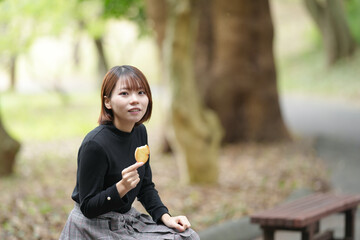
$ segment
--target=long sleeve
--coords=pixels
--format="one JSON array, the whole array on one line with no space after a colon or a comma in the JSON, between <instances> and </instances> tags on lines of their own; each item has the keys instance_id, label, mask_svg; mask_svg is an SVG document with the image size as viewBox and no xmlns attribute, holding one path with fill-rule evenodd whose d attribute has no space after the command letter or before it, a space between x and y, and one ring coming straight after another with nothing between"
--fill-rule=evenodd
<instances>
[{"instance_id":1,"label":"long sleeve","mask_svg":"<svg viewBox=\"0 0 360 240\"><path fill-rule=\"evenodd\" d=\"M167 208L162 202L159 195L157 190L155 189L155 185L152 180L152 177L151 168L148 161L145 166L145 175L138 195L138 199L142 204L147 211L152 217L155 222L158 222L163 214L168 213L168 209Z\"/></svg>"},{"instance_id":2,"label":"long sleeve","mask_svg":"<svg viewBox=\"0 0 360 240\"><path fill-rule=\"evenodd\" d=\"M92 218L108 212L122 207L127 204L128 200L126 195L122 200L119 195L115 184L103 190L105 176L109 167L107 156L104 150L95 141L88 141L79 149L78 164L78 187L80 204L80 208L84 215L89 218Z\"/></svg>"},{"instance_id":3,"label":"long sleeve","mask_svg":"<svg viewBox=\"0 0 360 240\"><path fill-rule=\"evenodd\" d=\"M152 217L155 222L159 221L162 215L169 212L167 208L162 202L159 195L157 190L155 189L155 185L152 180L152 173L150 165L150 156L149 159L145 165L145 173L143 179L141 183L141 187L137 197L147 211ZM142 139L147 145L148 143L147 134L145 126L142 125Z\"/></svg>"}]
</instances>

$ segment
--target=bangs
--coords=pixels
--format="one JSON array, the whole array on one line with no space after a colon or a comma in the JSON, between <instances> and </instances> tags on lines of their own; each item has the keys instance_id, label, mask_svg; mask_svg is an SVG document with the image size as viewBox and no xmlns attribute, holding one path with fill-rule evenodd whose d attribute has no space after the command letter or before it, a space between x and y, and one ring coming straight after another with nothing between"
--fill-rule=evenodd
<instances>
[{"instance_id":1,"label":"bangs","mask_svg":"<svg viewBox=\"0 0 360 240\"><path fill-rule=\"evenodd\" d=\"M120 86L122 87L120 88L124 88L131 91L136 91L140 89L146 90L146 86L145 85L137 76L133 76L136 74L128 74L126 75L121 75L119 79L121 82Z\"/></svg>"}]
</instances>

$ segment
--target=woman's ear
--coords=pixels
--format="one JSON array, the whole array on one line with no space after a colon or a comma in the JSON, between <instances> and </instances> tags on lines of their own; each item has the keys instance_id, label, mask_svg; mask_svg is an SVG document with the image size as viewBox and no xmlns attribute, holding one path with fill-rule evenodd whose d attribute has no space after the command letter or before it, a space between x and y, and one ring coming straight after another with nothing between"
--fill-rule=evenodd
<instances>
[{"instance_id":1,"label":"woman's ear","mask_svg":"<svg viewBox=\"0 0 360 240\"><path fill-rule=\"evenodd\" d=\"M110 99L106 96L104 96L104 103L106 108L108 109L112 109Z\"/></svg>"}]
</instances>

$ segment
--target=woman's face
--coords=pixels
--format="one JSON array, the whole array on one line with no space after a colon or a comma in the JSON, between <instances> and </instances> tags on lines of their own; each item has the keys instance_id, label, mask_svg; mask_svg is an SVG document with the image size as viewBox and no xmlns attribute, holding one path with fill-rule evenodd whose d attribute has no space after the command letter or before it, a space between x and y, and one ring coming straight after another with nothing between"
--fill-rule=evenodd
<instances>
[{"instance_id":1,"label":"woman's face","mask_svg":"<svg viewBox=\"0 0 360 240\"><path fill-rule=\"evenodd\" d=\"M114 118L114 125L119 129L123 131L130 132L134 126L136 122L138 122L142 119L146 112L148 106L149 100L144 89L139 86L139 88L132 90L126 85L126 81L119 79L116 84L111 94L111 97L105 99L105 105L107 108L112 110Z\"/></svg>"}]
</instances>

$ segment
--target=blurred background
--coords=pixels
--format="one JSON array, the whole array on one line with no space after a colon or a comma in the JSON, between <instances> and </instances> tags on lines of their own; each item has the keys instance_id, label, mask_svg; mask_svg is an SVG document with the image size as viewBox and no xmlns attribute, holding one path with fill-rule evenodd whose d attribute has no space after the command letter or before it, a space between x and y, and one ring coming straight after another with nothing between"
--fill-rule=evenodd
<instances>
[{"instance_id":1,"label":"blurred background","mask_svg":"<svg viewBox=\"0 0 360 240\"><path fill-rule=\"evenodd\" d=\"M315 191L358 191L346 187L355 182L335 185L343 176L334 174L331 167L337 168L341 151L351 152L349 145L357 148L360 143L360 100L360 53L358 49L360 41L360 0L274 0L270 1L204 0L128 0L124 1L108 0L0 0L0 192L0 239L57 239L73 206L70 196L75 183L77 150L84 136L96 126L100 108L100 89L103 76L112 66L125 64L137 66L146 76L152 88L154 108L151 120L145 124L148 130L154 181L163 200L173 214L183 214L189 217L195 230L202 231L216 224L246 216L257 210L270 207L282 201L295 189L306 188ZM349 157L358 166L358 154Z\"/></svg>"}]
</instances>

